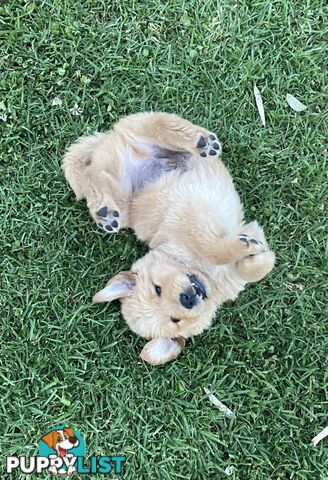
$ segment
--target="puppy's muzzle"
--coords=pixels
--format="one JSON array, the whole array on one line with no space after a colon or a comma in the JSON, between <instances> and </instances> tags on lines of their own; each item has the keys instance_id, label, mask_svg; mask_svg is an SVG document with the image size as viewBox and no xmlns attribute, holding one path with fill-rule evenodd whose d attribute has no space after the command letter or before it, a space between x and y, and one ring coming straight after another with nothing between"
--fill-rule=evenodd
<instances>
[{"instance_id":1,"label":"puppy's muzzle","mask_svg":"<svg viewBox=\"0 0 328 480\"><path fill-rule=\"evenodd\" d=\"M188 309L192 309L195 305L196 306L199 301L199 297L192 287L189 287L184 293L180 294L180 302L182 306Z\"/></svg>"},{"instance_id":2,"label":"puppy's muzzle","mask_svg":"<svg viewBox=\"0 0 328 480\"><path fill-rule=\"evenodd\" d=\"M191 309L198 304L200 300L206 300L207 296L206 292L206 288L202 281L195 275L193 274L188 276L190 283L190 287L184 292L180 296L180 302L182 306L188 309Z\"/></svg>"}]
</instances>

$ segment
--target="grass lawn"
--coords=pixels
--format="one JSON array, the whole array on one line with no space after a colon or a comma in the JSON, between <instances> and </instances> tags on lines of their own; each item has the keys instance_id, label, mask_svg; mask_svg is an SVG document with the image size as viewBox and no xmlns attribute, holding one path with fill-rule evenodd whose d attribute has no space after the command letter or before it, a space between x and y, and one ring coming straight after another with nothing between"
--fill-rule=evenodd
<instances>
[{"instance_id":1,"label":"grass lawn","mask_svg":"<svg viewBox=\"0 0 328 480\"><path fill-rule=\"evenodd\" d=\"M160 0L61 0L29 1L9 0L0 3L0 111L1 261L0 456L37 454L39 438L50 428L63 423L79 430L86 440L89 455L126 454L125 478L133 480L154 479L328 480L328 440L311 447L311 439L328 424L327 324L327 265L325 261L327 234L327 70L328 6L325 0L256 0L252 1ZM235 302L222 306L211 329L192 340L177 361L153 369L137 357L145 342L131 332L120 317L119 304L92 305L91 298L110 276L130 266L146 249L129 230L110 238L92 223L84 203L76 203L59 165L66 147L80 135L106 129L121 116L150 109L175 112L218 133L224 145L224 157L245 205L247 220L255 218L264 226L269 243L277 255L277 266L265 280L246 289ZM204 390L205 386L236 413L235 419L227 419L209 400ZM254 82L262 92L267 122L263 128L257 111L253 91ZM285 101L288 92L306 104L307 110L296 114ZM229 465L236 468L229 478L225 471ZM52 105L57 96L62 105Z\"/></svg>"}]
</instances>

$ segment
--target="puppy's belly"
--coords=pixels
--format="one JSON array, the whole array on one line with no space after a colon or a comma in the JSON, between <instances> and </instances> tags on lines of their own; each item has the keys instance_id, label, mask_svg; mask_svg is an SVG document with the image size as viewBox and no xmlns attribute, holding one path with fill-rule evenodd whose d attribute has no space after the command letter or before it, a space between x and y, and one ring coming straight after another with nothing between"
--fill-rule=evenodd
<instances>
[{"instance_id":1,"label":"puppy's belly","mask_svg":"<svg viewBox=\"0 0 328 480\"><path fill-rule=\"evenodd\" d=\"M150 244L152 249L160 244L175 241L177 236L180 243L187 246L190 241L189 233L191 229L199 234L199 238L206 237L207 233L216 235L220 237L226 235L237 235L239 226L243 218L243 214L239 196L234 187L231 176L223 164L211 159L200 162L190 163L190 167L182 176L173 172L164 175L155 182L147 186L132 199L131 210L131 226L140 239Z\"/></svg>"},{"instance_id":2,"label":"puppy's belly","mask_svg":"<svg viewBox=\"0 0 328 480\"><path fill-rule=\"evenodd\" d=\"M143 160L133 161L130 162L127 174L131 183L132 194L134 195L143 190L146 186L154 183L159 180L162 176L172 172L179 174L186 172L190 168L192 155L190 153L183 151L175 151L156 146L151 149L150 155Z\"/></svg>"}]
</instances>

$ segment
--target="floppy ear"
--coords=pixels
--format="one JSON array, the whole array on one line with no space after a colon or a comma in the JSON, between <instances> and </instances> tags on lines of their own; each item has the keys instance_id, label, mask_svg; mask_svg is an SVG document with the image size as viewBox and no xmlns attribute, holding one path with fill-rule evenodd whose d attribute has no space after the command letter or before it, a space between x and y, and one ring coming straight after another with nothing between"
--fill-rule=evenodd
<instances>
[{"instance_id":1,"label":"floppy ear","mask_svg":"<svg viewBox=\"0 0 328 480\"><path fill-rule=\"evenodd\" d=\"M141 358L148 363L154 366L163 364L172 360L176 358L180 354L186 343L184 337L179 337L177 338L157 338L152 340L147 343L141 352L140 355Z\"/></svg>"},{"instance_id":2,"label":"floppy ear","mask_svg":"<svg viewBox=\"0 0 328 480\"><path fill-rule=\"evenodd\" d=\"M74 433L72 428L65 428L62 430L70 436L68 437L75 437Z\"/></svg>"},{"instance_id":3,"label":"floppy ear","mask_svg":"<svg viewBox=\"0 0 328 480\"><path fill-rule=\"evenodd\" d=\"M125 297L131 294L135 286L136 280L136 273L128 271L123 271L118 274L114 277L109 280L105 287L94 295L93 299L93 303L110 302L116 299L120 298Z\"/></svg>"},{"instance_id":4,"label":"floppy ear","mask_svg":"<svg viewBox=\"0 0 328 480\"><path fill-rule=\"evenodd\" d=\"M49 448L55 449L54 448L57 442L58 434L56 430L52 431L40 438L48 445Z\"/></svg>"}]
</instances>

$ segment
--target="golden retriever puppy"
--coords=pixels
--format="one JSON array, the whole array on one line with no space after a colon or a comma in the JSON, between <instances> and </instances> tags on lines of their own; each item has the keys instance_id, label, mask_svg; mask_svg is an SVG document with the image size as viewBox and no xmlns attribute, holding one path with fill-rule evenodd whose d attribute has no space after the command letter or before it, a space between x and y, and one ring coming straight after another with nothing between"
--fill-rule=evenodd
<instances>
[{"instance_id":1,"label":"golden retriever puppy","mask_svg":"<svg viewBox=\"0 0 328 480\"><path fill-rule=\"evenodd\" d=\"M93 297L93 302L109 302L120 298L124 318L132 330L149 341L141 353L141 358L154 365L164 363L176 357L182 349L187 338L199 334L210 325L217 308L227 299L235 299L248 282L257 282L270 272L274 265L275 255L268 247L262 229L255 220L245 225L241 202L230 175L220 159L221 145L214 134L173 114L156 112L135 114L122 119L107 133L99 133L81 138L69 148L63 160L63 166L67 180L79 199L86 199L90 214L100 228L113 235L122 228L132 228L139 239L148 243L151 251L132 265L131 271L122 272L109 280L106 286Z\"/></svg>"}]
</instances>

